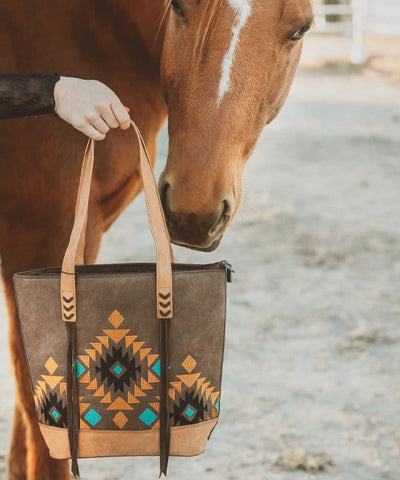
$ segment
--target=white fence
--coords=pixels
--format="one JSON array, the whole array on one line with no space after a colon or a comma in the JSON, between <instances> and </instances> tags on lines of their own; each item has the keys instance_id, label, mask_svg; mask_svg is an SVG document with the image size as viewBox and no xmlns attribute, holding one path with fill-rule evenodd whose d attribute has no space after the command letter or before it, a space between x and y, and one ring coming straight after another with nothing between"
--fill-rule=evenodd
<instances>
[{"instance_id":1,"label":"white fence","mask_svg":"<svg viewBox=\"0 0 400 480\"><path fill-rule=\"evenodd\" d=\"M317 31L330 32L352 33L352 24L353 6L351 0L340 2L342 3L330 4L326 4L324 0L315 0L315 24Z\"/></svg>"},{"instance_id":2,"label":"white fence","mask_svg":"<svg viewBox=\"0 0 400 480\"><path fill-rule=\"evenodd\" d=\"M374 33L392 36L400 38L400 0L367 0L366 19L366 30Z\"/></svg>"},{"instance_id":3,"label":"white fence","mask_svg":"<svg viewBox=\"0 0 400 480\"><path fill-rule=\"evenodd\" d=\"M334 4L327 4L325 0L316 0L315 10L316 18L316 31L334 31L353 35L353 45L351 53L351 60L355 63L361 63L365 60L364 47L364 33L367 32L396 37L400 38L400 0L339 0Z\"/></svg>"}]
</instances>

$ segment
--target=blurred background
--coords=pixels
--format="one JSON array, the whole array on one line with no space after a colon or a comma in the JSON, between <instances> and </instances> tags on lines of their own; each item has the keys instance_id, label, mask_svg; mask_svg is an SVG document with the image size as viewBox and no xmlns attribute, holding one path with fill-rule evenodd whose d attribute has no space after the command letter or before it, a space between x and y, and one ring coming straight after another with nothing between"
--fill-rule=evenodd
<instances>
[{"instance_id":1,"label":"blurred background","mask_svg":"<svg viewBox=\"0 0 400 480\"><path fill-rule=\"evenodd\" d=\"M241 210L216 253L206 255L175 247L177 262L209 262L226 258L235 268L234 282L228 287L228 312L221 420L204 455L189 459L171 458L168 478L179 480L194 478L212 480L398 480L400 476L400 58L400 2L396 0L316 1L316 24L306 39L301 64L287 103L278 118L265 129L244 173L246 193ZM152 261L154 257L142 195L125 211L104 238L98 262ZM150 458L85 460L81 462L82 480L145 480L158 478L158 460ZM0 376L2 383L0 410L0 478L5 480L13 389L9 363L4 301L0 299ZM167 153L167 135L164 127L159 139L157 173L163 169Z\"/></svg>"}]
</instances>

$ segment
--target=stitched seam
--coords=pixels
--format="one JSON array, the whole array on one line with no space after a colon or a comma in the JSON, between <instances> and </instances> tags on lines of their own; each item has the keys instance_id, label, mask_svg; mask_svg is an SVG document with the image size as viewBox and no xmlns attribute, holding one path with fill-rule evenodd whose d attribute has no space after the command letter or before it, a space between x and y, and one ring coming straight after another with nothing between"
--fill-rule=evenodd
<instances>
[{"instance_id":1,"label":"stitched seam","mask_svg":"<svg viewBox=\"0 0 400 480\"><path fill-rule=\"evenodd\" d=\"M116 435L118 436L122 434L146 434L151 435L154 431L154 435L159 433L159 429L155 430L123 430L119 431L115 430L80 430L79 433L88 435L93 434L99 434ZM219 419L219 414L216 418L206 421L199 422L195 424L179 426L175 426L171 427L171 430L180 430L194 428L199 429L200 426L205 428L207 425L211 425L213 423L217 423ZM68 433L66 428L55 427L48 425L39 422L41 428L55 431Z\"/></svg>"},{"instance_id":2,"label":"stitched seam","mask_svg":"<svg viewBox=\"0 0 400 480\"><path fill-rule=\"evenodd\" d=\"M140 272L134 273L111 273L106 272L102 273L79 273L75 276L80 280L84 280L86 278L113 278L118 277L133 278L138 276L143 277L153 277L155 273ZM211 270L190 270L186 271L173 272L172 275L173 276L189 275L205 273L210 274L219 274L224 273L223 271ZM44 280L53 279L59 279L61 275L57 274L52 275L35 275L29 276L19 275L18 278L29 279L40 279Z\"/></svg>"}]
</instances>

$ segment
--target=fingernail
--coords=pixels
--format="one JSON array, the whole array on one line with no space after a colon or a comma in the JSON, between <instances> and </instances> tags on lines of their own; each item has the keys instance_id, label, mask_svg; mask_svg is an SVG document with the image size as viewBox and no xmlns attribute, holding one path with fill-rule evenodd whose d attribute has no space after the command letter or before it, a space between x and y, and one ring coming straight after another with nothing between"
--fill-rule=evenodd
<instances>
[{"instance_id":1,"label":"fingernail","mask_svg":"<svg viewBox=\"0 0 400 480\"><path fill-rule=\"evenodd\" d=\"M126 112L130 112L130 108L126 106L123 107L128 111Z\"/></svg>"}]
</instances>

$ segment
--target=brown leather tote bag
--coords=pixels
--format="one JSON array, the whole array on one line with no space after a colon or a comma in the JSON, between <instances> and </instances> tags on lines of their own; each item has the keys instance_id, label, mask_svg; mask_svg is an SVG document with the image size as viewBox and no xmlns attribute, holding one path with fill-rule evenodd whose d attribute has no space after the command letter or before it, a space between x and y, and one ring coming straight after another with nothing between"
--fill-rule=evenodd
<instances>
[{"instance_id":1,"label":"brown leather tote bag","mask_svg":"<svg viewBox=\"0 0 400 480\"><path fill-rule=\"evenodd\" d=\"M53 459L72 458L72 474L80 475L76 458L136 455L160 455L160 472L166 474L169 455L188 456L201 454L219 418L225 323L226 283L231 274L227 262L205 265L174 264L172 251L155 180L144 142L136 126L132 121L133 131L137 134L148 217L156 249L156 264L84 265L83 258L90 188L94 161L94 141L89 141L84 157L72 232L61 268L45 268L15 274L14 280L21 326L40 429Z\"/></svg>"}]
</instances>

